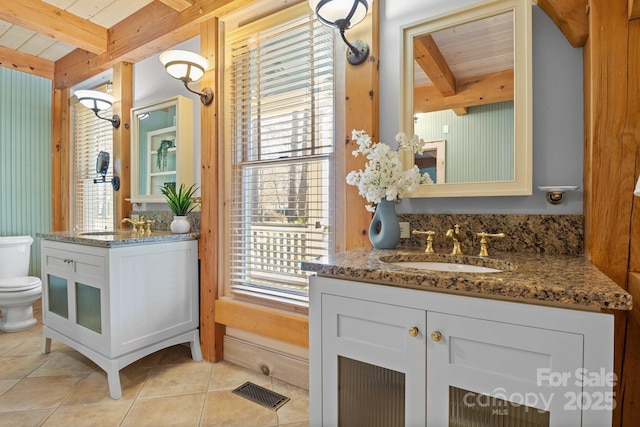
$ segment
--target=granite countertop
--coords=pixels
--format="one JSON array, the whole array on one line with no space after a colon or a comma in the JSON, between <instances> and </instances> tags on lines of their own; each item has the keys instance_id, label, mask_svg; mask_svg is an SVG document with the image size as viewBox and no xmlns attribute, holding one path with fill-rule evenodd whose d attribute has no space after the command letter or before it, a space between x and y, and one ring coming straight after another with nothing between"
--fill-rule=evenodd
<instances>
[{"instance_id":1,"label":"granite countertop","mask_svg":"<svg viewBox=\"0 0 640 427\"><path fill-rule=\"evenodd\" d=\"M175 234L169 231L160 230L154 231L149 235L145 234L134 233L130 230L115 230L117 231L91 232L77 232L67 231L59 232L37 233L37 236L44 240L49 240L61 242L85 245L108 248L129 245L139 245L161 243L180 241L195 240L199 238L199 233Z\"/></svg>"},{"instance_id":2,"label":"granite countertop","mask_svg":"<svg viewBox=\"0 0 640 427\"><path fill-rule=\"evenodd\" d=\"M425 254L423 250L411 249L388 250L361 248L314 260L303 261L302 268L321 276L432 291L438 291L493 298L508 299L527 303L560 305L578 309L601 309L632 310L632 300L630 295L582 256L547 255L534 253L516 252L493 253L487 258L467 255ZM434 261L464 263L495 268L503 271L495 273L470 273L429 271L391 265L392 261Z\"/></svg>"}]
</instances>

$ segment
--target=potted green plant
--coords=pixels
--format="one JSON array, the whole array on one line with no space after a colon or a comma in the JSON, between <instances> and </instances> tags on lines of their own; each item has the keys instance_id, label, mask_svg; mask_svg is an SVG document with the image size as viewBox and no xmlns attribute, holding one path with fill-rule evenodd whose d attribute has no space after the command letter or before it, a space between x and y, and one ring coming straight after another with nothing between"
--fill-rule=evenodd
<instances>
[{"instance_id":1,"label":"potted green plant","mask_svg":"<svg viewBox=\"0 0 640 427\"><path fill-rule=\"evenodd\" d=\"M174 183L165 183L161 190L162 194L164 195L171 210L174 215L174 219L170 225L171 231L176 234L187 233L190 231L190 224L186 217L197 205L193 200L193 195L198 188L195 184L188 187L181 183L177 191Z\"/></svg>"}]
</instances>

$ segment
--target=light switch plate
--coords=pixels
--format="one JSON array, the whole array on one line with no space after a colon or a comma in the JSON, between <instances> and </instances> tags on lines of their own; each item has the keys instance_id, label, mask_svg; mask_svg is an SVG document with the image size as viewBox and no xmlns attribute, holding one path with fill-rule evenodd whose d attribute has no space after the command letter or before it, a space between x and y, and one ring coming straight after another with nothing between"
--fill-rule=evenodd
<instances>
[{"instance_id":1,"label":"light switch plate","mask_svg":"<svg viewBox=\"0 0 640 427\"><path fill-rule=\"evenodd\" d=\"M409 238L411 237L410 222L401 222L399 223L400 227L400 237L403 238Z\"/></svg>"}]
</instances>

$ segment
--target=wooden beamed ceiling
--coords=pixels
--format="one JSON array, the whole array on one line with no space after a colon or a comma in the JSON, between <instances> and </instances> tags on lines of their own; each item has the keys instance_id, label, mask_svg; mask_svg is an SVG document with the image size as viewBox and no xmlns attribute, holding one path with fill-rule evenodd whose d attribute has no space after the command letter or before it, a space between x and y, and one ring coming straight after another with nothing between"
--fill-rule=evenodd
<instances>
[{"instance_id":1,"label":"wooden beamed ceiling","mask_svg":"<svg viewBox=\"0 0 640 427\"><path fill-rule=\"evenodd\" d=\"M435 85L418 86L414 90L414 113L421 113L452 109L458 115L466 115L468 107L513 100L514 92L514 74L512 69L466 79L458 79L456 86L456 94L445 97Z\"/></svg>"},{"instance_id":2,"label":"wooden beamed ceiling","mask_svg":"<svg viewBox=\"0 0 640 427\"><path fill-rule=\"evenodd\" d=\"M71 87L111 67L118 62L134 63L158 53L184 41L199 35L199 25L206 20L226 14L251 3L253 0L156 0L126 18L108 29L39 0L1 0L0 19L72 45L79 48L55 62L6 48L0 47L0 65L52 79L56 88Z\"/></svg>"},{"instance_id":3,"label":"wooden beamed ceiling","mask_svg":"<svg viewBox=\"0 0 640 427\"><path fill-rule=\"evenodd\" d=\"M573 47L584 47L589 34L588 17L588 0L536 0L537 5L552 19Z\"/></svg>"},{"instance_id":4,"label":"wooden beamed ceiling","mask_svg":"<svg viewBox=\"0 0 640 427\"><path fill-rule=\"evenodd\" d=\"M131 15L108 30L108 51L102 54L96 54L78 49L56 62L54 81L57 88L69 87L111 67L116 63L122 61L135 63L184 41L199 35L199 24L207 20L224 15L252 2L252 0L196 0L193 5L179 12L160 1L155 1Z\"/></svg>"},{"instance_id":5,"label":"wooden beamed ceiling","mask_svg":"<svg viewBox=\"0 0 640 427\"><path fill-rule=\"evenodd\" d=\"M6 21L32 31L40 33L93 53L100 54L107 51L107 29L42 1L38 0L23 0L17 1L5 0L0 8L0 18Z\"/></svg>"},{"instance_id":6,"label":"wooden beamed ceiling","mask_svg":"<svg viewBox=\"0 0 640 427\"><path fill-rule=\"evenodd\" d=\"M414 113L421 113L449 109L453 109L456 114L461 115L466 114L468 107L490 103L512 100L514 95L513 84L513 70L509 70L485 74L463 79L457 79L433 38L429 34L415 39L414 44L414 58L417 64L432 82L427 85L415 86L414 91ZM587 15L588 11L587 0L536 0L536 2L558 26L573 47L583 47L589 34ZM631 7L629 12L630 18L634 13L640 16L640 0L628 0Z\"/></svg>"},{"instance_id":7,"label":"wooden beamed ceiling","mask_svg":"<svg viewBox=\"0 0 640 427\"><path fill-rule=\"evenodd\" d=\"M471 26L458 26L454 32L428 34L415 37L413 43L413 56L415 63L427 77L423 79L419 72L414 83L414 114L424 113L452 109L456 115L466 115L469 107L499 102L514 100L513 39L511 18L506 16L496 19L490 18L481 23L479 21ZM482 28L488 39L495 43L487 51L474 48L478 43L484 44L485 40L470 40L477 32L477 28ZM459 62L452 63L461 74L456 77L435 38L436 35L452 58Z\"/></svg>"},{"instance_id":8,"label":"wooden beamed ceiling","mask_svg":"<svg viewBox=\"0 0 640 427\"><path fill-rule=\"evenodd\" d=\"M56 88L69 87L113 66L117 62L124 61L134 63L197 35L198 24L213 17L220 16L249 4L253 0L156 0L108 29L95 24L40 0L0 0L0 19L78 47L75 51L54 62L0 46L0 65L52 79ZM562 31L573 46L582 47L588 35L587 12L587 0L536 0L538 5L545 11ZM639 0L630 0L630 16L640 16Z\"/></svg>"}]
</instances>

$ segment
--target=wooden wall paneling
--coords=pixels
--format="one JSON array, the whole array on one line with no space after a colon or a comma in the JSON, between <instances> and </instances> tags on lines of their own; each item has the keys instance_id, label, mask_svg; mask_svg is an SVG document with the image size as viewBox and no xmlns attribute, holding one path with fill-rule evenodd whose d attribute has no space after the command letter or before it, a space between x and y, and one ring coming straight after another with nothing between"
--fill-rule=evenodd
<instances>
[{"instance_id":1,"label":"wooden wall paneling","mask_svg":"<svg viewBox=\"0 0 640 427\"><path fill-rule=\"evenodd\" d=\"M117 229L122 219L128 216L132 208L131 202L126 200L130 198L131 176L131 167L130 142L131 138L130 125L130 111L132 107L133 91L133 68L132 64L124 62L119 62L113 66L113 95L117 100L113 106L113 114L119 116L121 120L120 128L114 129L113 135L114 157L113 171L114 175L119 177L120 181L120 188L115 194L115 217L116 227Z\"/></svg>"},{"instance_id":2,"label":"wooden wall paneling","mask_svg":"<svg viewBox=\"0 0 640 427\"><path fill-rule=\"evenodd\" d=\"M216 320L226 325L296 345L308 347L308 319L307 315L285 312L280 312L268 307L226 299L220 299L215 302Z\"/></svg>"},{"instance_id":3,"label":"wooden wall paneling","mask_svg":"<svg viewBox=\"0 0 640 427\"><path fill-rule=\"evenodd\" d=\"M637 425L640 412L640 357L640 323L637 315L640 310L640 295L638 283L634 283L630 280L627 288L634 300L634 311L626 316L626 326L624 338L624 352L622 362L618 401L621 421L624 427ZM628 23L628 86L627 118L624 129L623 138L627 147L625 152L630 158L628 163L633 163L634 168L628 171L627 175L631 183L626 185L634 185L640 173L640 106L637 101L640 97L640 20L633 20ZM640 271L640 198L628 195L632 203L630 234L631 239L630 248L629 271Z\"/></svg>"},{"instance_id":4,"label":"wooden wall paneling","mask_svg":"<svg viewBox=\"0 0 640 427\"><path fill-rule=\"evenodd\" d=\"M640 18L640 0L628 0L628 14L629 20L632 20Z\"/></svg>"},{"instance_id":5,"label":"wooden wall paneling","mask_svg":"<svg viewBox=\"0 0 640 427\"><path fill-rule=\"evenodd\" d=\"M208 60L210 68L200 81L200 88L211 87L214 92L214 100L208 107L199 103L201 116L201 224L199 244L200 272L200 336L203 358L212 362L223 359L223 350L224 326L215 322L215 301L218 297L218 281L220 213L222 208L219 203L220 171L220 150L219 110L222 100L220 88L218 62L222 51L218 47L219 22L216 17L200 24L200 38L201 54Z\"/></svg>"},{"instance_id":6,"label":"wooden wall paneling","mask_svg":"<svg viewBox=\"0 0 640 427\"><path fill-rule=\"evenodd\" d=\"M585 177L585 190L590 196L589 204L585 206L585 214L589 219L587 232L590 243L586 249L591 261L617 283L624 287L627 279L628 251L630 241L629 230L635 163L635 156L627 138L622 138L627 117L627 65L628 39L626 1L593 0L591 4L590 20L589 57L585 57L586 65L589 69L589 83L588 116L587 142L589 154L589 176Z\"/></svg>"},{"instance_id":7,"label":"wooden wall paneling","mask_svg":"<svg viewBox=\"0 0 640 427\"><path fill-rule=\"evenodd\" d=\"M584 204L585 220L586 252L592 263L622 287L626 289L629 261L630 235L637 142L627 134L628 130L629 82L628 77L629 37L626 1L595 0L590 2L589 25L589 38L585 47L585 199ZM624 367L625 340L627 313L615 312L614 369L620 380L614 389L617 405L614 411L613 426L621 426L625 402L626 376L631 374Z\"/></svg>"},{"instance_id":8,"label":"wooden wall paneling","mask_svg":"<svg viewBox=\"0 0 640 427\"><path fill-rule=\"evenodd\" d=\"M69 201L69 175L71 168L69 160L70 151L69 130L69 109L70 89L54 89L52 96L52 148L51 152L52 170L51 182L52 212L52 231L63 231L69 229L70 208Z\"/></svg>"},{"instance_id":9,"label":"wooden wall paneling","mask_svg":"<svg viewBox=\"0 0 640 427\"><path fill-rule=\"evenodd\" d=\"M636 183L640 174L640 105L637 101L640 97L640 20L634 20L629 22L629 48L628 75L636 78L630 78L628 84L628 94L629 100L627 108L627 117L624 136L625 140L629 146L629 155L633 157L635 169L629 172L632 186ZM640 272L640 198L632 195L628 195L632 202L632 211L630 229L629 271L636 272Z\"/></svg>"},{"instance_id":10,"label":"wooden wall paneling","mask_svg":"<svg viewBox=\"0 0 640 427\"><path fill-rule=\"evenodd\" d=\"M355 157L350 154L357 148L357 143L351 140L351 133L353 129L364 130L370 135L373 141L378 141L380 137L379 130L379 86L378 59L379 47L379 2L374 2L372 11L365 20L346 34L349 41L360 39L368 43L371 51L369 59L361 65L353 66L346 63L346 76L345 127L346 133L345 140L344 161L345 169L343 177L339 176L337 184L346 186L345 195L345 203L337 204L344 208L345 247L339 249L346 250L369 246L368 229L372 216L364 207L368 202L360 196L357 187L346 185L344 179L350 171L364 168L364 160L362 156Z\"/></svg>"},{"instance_id":11,"label":"wooden wall paneling","mask_svg":"<svg viewBox=\"0 0 640 427\"><path fill-rule=\"evenodd\" d=\"M58 89L54 89L52 93L52 127L51 140L52 144L51 151L51 161L52 165L51 172L51 197L52 231L62 230L62 213L63 207L61 193L61 177L62 167L61 163L62 151L62 105L63 90Z\"/></svg>"}]
</instances>

